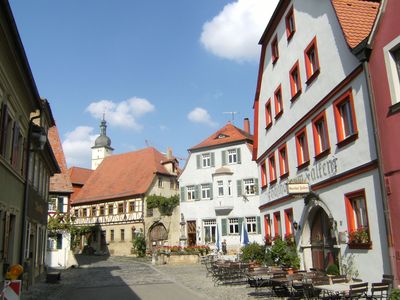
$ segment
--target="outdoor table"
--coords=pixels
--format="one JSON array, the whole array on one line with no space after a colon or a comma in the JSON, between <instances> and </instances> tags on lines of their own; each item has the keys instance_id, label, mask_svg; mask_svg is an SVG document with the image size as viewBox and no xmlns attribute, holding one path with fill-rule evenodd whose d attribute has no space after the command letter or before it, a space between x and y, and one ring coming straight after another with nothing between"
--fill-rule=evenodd
<instances>
[{"instance_id":1,"label":"outdoor table","mask_svg":"<svg viewBox=\"0 0 400 300\"><path fill-rule=\"evenodd\" d=\"M345 295L350 291L350 286L356 283L352 282L348 282L350 283L339 283L323 285L317 285L313 287L316 289L318 289L324 292L328 292L328 294ZM362 282L357 282L357 284L360 283L364 283Z\"/></svg>"}]
</instances>

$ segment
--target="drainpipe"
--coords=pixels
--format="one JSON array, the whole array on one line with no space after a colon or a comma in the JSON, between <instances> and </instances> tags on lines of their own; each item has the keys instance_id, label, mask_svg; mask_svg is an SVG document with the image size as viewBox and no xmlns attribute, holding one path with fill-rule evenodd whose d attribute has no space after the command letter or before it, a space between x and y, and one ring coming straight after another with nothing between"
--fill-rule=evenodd
<instances>
[{"instance_id":1,"label":"drainpipe","mask_svg":"<svg viewBox=\"0 0 400 300\"><path fill-rule=\"evenodd\" d=\"M20 256L20 264L24 266L24 271L26 270L24 265L25 261L25 249L27 238L26 234L27 218L28 209L29 193L29 177L30 169L29 171L31 152L31 140L33 124L33 121L41 117L41 113L37 116L35 116L30 119L28 129L27 146L27 150L25 166L25 176L24 195L24 199L22 215L22 233L21 237Z\"/></svg>"},{"instance_id":2,"label":"drainpipe","mask_svg":"<svg viewBox=\"0 0 400 300\"><path fill-rule=\"evenodd\" d=\"M383 165L382 161L381 148L379 143L380 139L378 130L376 112L374 102L374 98L371 80L367 61L364 61L363 64L364 71L366 78L368 89L369 106L371 111L373 123L373 127L375 143L375 150L377 154L378 159L378 163L379 175L382 198L382 202L384 210L385 224L387 235L387 240L388 252L390 263L391 273L397 277L395 255L393 244L391 229L391 217L386 191L386 187L384 181L384 172ZM395 278L396 283L399 279Z\"/></svg>"}]
</instances>

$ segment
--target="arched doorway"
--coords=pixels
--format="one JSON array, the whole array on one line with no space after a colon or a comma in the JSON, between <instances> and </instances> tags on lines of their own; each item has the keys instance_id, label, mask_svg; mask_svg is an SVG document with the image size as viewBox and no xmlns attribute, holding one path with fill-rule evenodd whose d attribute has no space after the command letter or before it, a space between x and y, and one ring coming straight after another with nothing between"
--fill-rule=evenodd
<instances>
[{"instance_id":1,"label":"arched doorway","mask_svg":"<svg viewBox=\"0 0 400 300\"><path fill-rule=\"evenodd\" d=\"M324 270L331 264L337 263L338 251L334 247L336 240L333 234L332 228L332 224L331 220L323 208L319 206L317 206L310 215L311 221L310 239L311 243L311 248L312 262L313 268Z\"/></svg>"},{"instance_id":2,"label":"arched doorway","mask_svg":"<svg viewBox=\"0 0 400 300\"><path fill-rule=\"evenodd\" d=\"M168 235L167 231L165 227L162 223L155 223L150 229L149 233L150 247L152 248L156 246L160 246L164 244L164 241L168 239Z\"/></svg>"}]
</instances>

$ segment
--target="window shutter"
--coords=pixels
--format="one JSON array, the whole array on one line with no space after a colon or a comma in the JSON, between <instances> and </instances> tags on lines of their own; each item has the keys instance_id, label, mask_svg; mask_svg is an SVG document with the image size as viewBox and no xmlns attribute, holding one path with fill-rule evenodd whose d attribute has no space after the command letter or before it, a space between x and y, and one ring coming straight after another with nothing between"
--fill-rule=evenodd
<instances>
[{"instance_id":1,"label":"window shutter","mask_svg":"<svg viewBox=\"0 0 400 300\"><path fill-rule=\"evenodd\" d=\"M242 180L237 180L237 195L238 197L242 196Z\"/></svg>"},{"instance_id":2,"label":"window shutter","mask_svg":"<svg viewBox=\"0 0 400 300\"><path fill-rule=\"evenodd\" d=\"M222 236L226 236L227 234L227 220L226 218L221 220L222 230Z\"/></svg>"},{"instance_id":3,"label":"window shutter","mask_svg":"<svg viewBox=\"0 0 400 300\"><path fill-rule=\"evenodd\" d=\"M222 165L226 165L226 151L222 151L221 154L222 152L221 161L222 161Z\"/></svg>"},{"instance_id":4,"label":"window shutter","mask_svg":"<svg viewBox=\"0 0 400 300\"><path fill-rule=\"evenodd\" d=\"M185 192L185 187L181 187L180 189L180 193L181 201L182 202L186 201L185 195L186 197Z\"/></svg>"},{"instance_id":5,"label":"window shutter","mask_svg":"<svg viewBox=\"0 0 400 300\"><path fill-rule=\"evenodd\" d=\"M255 195L259 195L259 191L258 178L256 178L255 177L254 182Z\"/></svg>"},{"instance_id":6,"label":"window shutter","mask_svg":"<svg viewBox=\"0 0 400 300\"><path fill-rule=\"evenodd\" d=\"M255 217L257 218L257 233L260 234L261 234L261 221L259 216Z\"/></svg>"},{"instance_id":7,"label":"window shutter","mask_svg":"<svg viewBox=\"0 0 400 300\"><path fill-rule=\"evenodd\" d=\"M215 167L215 153L213 152L210 153L211 163L211 167Z\"/></svg>"},{"instance_id":8,"label":"window shutter","mask_svg":"<svg viewBox=\"0 0 400 300\"><path fill-rule=\"evenodd\" d=\"M236 149L237 153L237 163L240 164L241 164L241 149L239 148Z\"/></svg>"},{"instance_id":9,"label":"window shutter","mask_svg":"<svg viewBox=\"0 0 400 300\"><path fill-rule=\"evenodd\" d=\"M200 185L196 185L195 188L195 199L196 201L200 200Z\"/></svg>"},{"instance_id":10,"label":"window shutter","mask_svg":"<svg viewBox=\"0 0 400 300\"><path fill-rule=\"evenodd\" d=\"M197 169L200 169L201 167L201 163L200 165L201 161L201 156L200 155L196 155L196 161Z\"/></svg>"},{"instance_id":11,"label":"window shutter","mask_svg":"<svg viewBox=\"0 0 400 300\"><path fill-rule=\"evenodd\" d=\"M212 183L208 184L210 185L210 198L212 201L213 197L213 184Z\"/></svg>"},{"instance_id":12,"label":"window shutter","mask_svg":"<svg viewBox=\"0 0 400 300\"><path fill-rule=\"evenodd\" d=\"M242 225L244 221L244 218L238 218L238 222L239 232L240 235L242 232Z\"/></svg>"},{"instance_id":13,"label":"window shutter","mask_svg":"<svg viewBox=\"0 0 400 300\"><path fill-rule=\"evenodd\" d=\"M62 234L57 234L57 249L62 249Z\"/></svg>"}]
</instances>

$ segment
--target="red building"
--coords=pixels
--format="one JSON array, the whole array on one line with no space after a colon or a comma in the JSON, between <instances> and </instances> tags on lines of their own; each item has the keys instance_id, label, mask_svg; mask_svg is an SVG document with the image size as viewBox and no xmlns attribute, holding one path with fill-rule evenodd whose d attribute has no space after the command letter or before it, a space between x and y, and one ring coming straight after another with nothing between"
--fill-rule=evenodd
<instances>
[{"instance_id":1,"label":"red building","mask_svg":"<svg viewBox=\"0 0 400 300\"><path fill-rule=\"evenodd\" d=\"M385 189L387 216L387 223L391 232L391 240L389 237L389 247L391 254L393 274L397 277L397 283L400 277L400 229L400 217L400 174L400 161L399 157L400 147L400 140L399 136L400 130L400 24L398 16L400 11L400 1L396 0L383 0L381 4L381 9L372 34L368 42L372 50L368 65L368 70L370 74L370 82L373 106L375 113L375 123L377 131L378 151L380 158L380 166L382 174L382 183Z\"/></svg>"}]
</instances>

